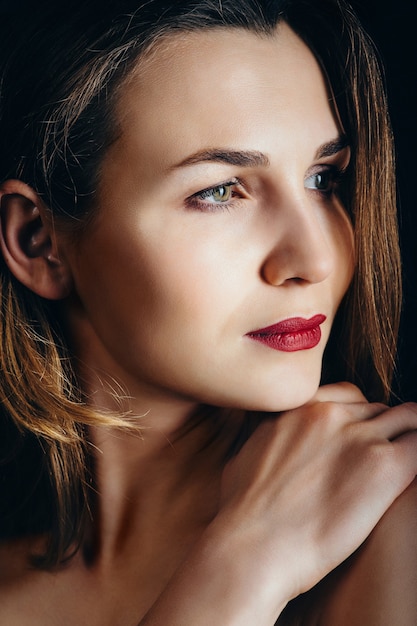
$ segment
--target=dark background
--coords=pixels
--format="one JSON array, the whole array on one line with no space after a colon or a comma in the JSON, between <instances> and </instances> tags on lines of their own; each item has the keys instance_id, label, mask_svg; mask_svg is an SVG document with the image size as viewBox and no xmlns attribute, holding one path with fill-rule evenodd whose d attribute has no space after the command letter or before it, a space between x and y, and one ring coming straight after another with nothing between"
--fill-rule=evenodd
<instances>
[{"instance_id":1,"label":"dark background","mask_svg":"<svg viewBox=\"0 0 417 626\"><path fill-rule=\"evenodd\" d=\"M385 68L389 104L396 145L397 159L397 172L401 235L404 269L404 307L399 350L399 366L396 390L402 399L417 401L417 19L414 14L417 5L414 0L350 0L377 46Z\"/></svg>"}]
</instances>

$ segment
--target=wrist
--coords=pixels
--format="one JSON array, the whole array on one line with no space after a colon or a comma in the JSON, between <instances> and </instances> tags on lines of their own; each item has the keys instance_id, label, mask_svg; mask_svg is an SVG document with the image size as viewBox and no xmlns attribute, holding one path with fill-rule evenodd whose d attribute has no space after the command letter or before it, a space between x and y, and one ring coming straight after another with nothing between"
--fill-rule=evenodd
<instances>
[{"instance_id":1,"label":"wrist","mask_svg":"<svg viewBox=\"0 0 417 626\"><path fill-rule=\"evenodd\" d=\"M247 533L242 529L237 528L230 529L226 520L216 518L207 528L184 562L180 567L157 602L142 622L140 626L155 626L162 623L168 623L172 626L210 626L214 623L220 623L225 626L270 626L274 624L289 600L280 588L280 577L277 571L267 579L260 574L258 557L251 541L247 539Z\"/></svg>"},{"instance_id":2,"label":"wrist","mask_svg":"<svg viewBox=\"0 0 417 626\"><path fill-rule=\"evenodd\" d=\"M233 611L227 626L238 626L258 624L273 624L292 597L288 583L289 581L285 565L285 557L279 559L275 553L272 558L264 541L245 524L237 524L226 515L220 515L207 528L201 540L200 548L204 554L204 560L216 587L215 595L223 595L227 594ZM232 619L236 614L236 620Z\"/></svg>"}]
</instances>

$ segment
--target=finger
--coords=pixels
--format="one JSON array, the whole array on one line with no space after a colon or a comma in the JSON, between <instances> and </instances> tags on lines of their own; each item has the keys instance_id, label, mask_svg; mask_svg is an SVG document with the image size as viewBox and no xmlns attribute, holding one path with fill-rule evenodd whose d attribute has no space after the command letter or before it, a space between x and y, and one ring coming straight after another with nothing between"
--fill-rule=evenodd
<instances>
[{"instance_id":1,"label":"finger","mask_svg":"<svg viewBox=\"0 0 417 626\"><path fill-rule=\"evenodd\" d=\"M415 430L406 432L406 433L399 436L395 439L393 443L401 461L404 474L404 483L403 487L405 488L414 481L417 475L417 429Z\"/></svg>"},{"instance_id":2,"label":"finger","mask_svg":"<svg viewBox=\"0 0 417 626\"><path fill-rule=\"evenodd\" d=\"M312 402L327 402L350 403L360 403L367 402L366 398L362 393L359 388L352 384L347 382L343 382L339 383L320 386L313 398Z\"/></svg>"},{"instance_id":3,"label":"finger","mask_svg":"<svg viewBox=\"0 0 417 626\"><path fill-rule=\"evenodd\" d=\"M411 403L404 403L381 412L375 416L372 422L372 427L376 429L376 434L392 441L406 433L417 429L417 404Z\"/></svg>"},{"instance_id":4,"label":"finger","mask_svg":"<svg viewBox=\"0 0 417 626\"><path fill-rule=\"evenodd\" d=\"M349 421L353 422L366 421L374 422L374 421L390 409L382 403L367 403L359 402L361 403L343 404L345 410L349 416ZM380 436L386 438L384 434L376 433Z\"/></svg>"}]
</instances>

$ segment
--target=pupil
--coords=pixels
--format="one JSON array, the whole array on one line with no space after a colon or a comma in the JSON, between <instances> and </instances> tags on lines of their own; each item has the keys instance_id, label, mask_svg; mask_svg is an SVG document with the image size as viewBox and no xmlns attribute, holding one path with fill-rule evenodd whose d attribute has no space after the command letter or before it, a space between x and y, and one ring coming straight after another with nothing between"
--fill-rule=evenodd
<instances>
[{"instance_id":1,"label":"pupil","mask_svg":"<svg viewBox=\"0 0 417 626\"><path fill-rule=\"evenodd\" d=\"M327 188L327 184L326 177L324 174L317 174L317 187L321 189L323 189Z\"/></svg>"}]
</instances>

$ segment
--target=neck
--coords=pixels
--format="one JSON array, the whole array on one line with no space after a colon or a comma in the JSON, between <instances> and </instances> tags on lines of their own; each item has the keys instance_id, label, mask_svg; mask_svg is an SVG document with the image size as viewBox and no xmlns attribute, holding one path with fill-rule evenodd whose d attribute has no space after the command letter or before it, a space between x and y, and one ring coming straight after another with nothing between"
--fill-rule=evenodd
<instances>
[{"instance_id":1,"label":"neck","mask_svg":"<svg viewBox=\"0 0 417 626\"><path fill-rule=\"evenodd\" d=\"M152 542L157 527L159 533L182 535L181 540L186 541L191 538L210 522L217 511L221 475L234 444L242 429L242 416L229 411L205 407L194 408L180 415L179 410L174 417L171 406L171 413L164 422L161 414L154 406L141 421L142 430L137 433L114 431L98 428L90 429L90 440L93 445L97 494L95 513L93 554L102 562L112 562L116 556L129 551L143 549L144 542ZM176 522L178 527L173 529Z\"/></svg>"},{"instance_id":2,"label":"neck","mask_svg":"<svg viewBox=\"0 0 417 626\"><path fill-rule=\"evenodd\" d=\"M75 306L71 320L73 352L77 355L77 375L82 384L86 401L98 410L127 415L129 420L135 419L139 428L135 432L98 427L90 428L89 435L93 457L95 484L94 522L91 531L93 560L112 564L118 557L126 559L132 554L144 554L144 546L154 545L154 552L160 549L162 535L166 537L168 546L173 546L173 539L184 544L216 515L221 477L228 455L241 429L243 416L235 412L199 406L193 401L167 390L150 385L120 367ZM143 571L150 565L145 563Z\"/></svg>"}]
</instances>

